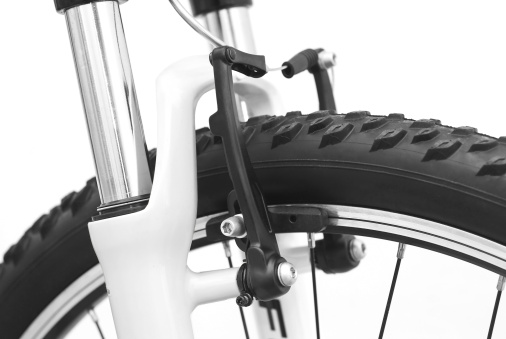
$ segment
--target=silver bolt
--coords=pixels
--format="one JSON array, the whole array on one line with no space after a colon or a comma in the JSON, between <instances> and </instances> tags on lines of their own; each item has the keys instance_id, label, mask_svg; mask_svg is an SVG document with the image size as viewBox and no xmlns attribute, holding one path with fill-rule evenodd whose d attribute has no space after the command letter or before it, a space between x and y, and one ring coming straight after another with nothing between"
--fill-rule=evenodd
<instances>
[{"instance_id":1,"label":"silver bolt","mask_svg":"<svg viewBox=\"0 0 506 339\"><path fill-rule=\"evenodd\" d=\"M328 51L325 51L325 50L318 53L318 63L321 69L328 69L335 66L336 64L336 57L335 53Z\"/></svg>"},{"instance_id":2,"label":"silver bolt","mask_svg":"<svg viewBox=\"0 0 506 339\"><path fill-rule=\"evenodd\" d=\"M361 240L356 238L351 241L349 250L350 252L350 256L351 256L353 260L358 262L362 260L366 255L366 246L364 242Z\"/></svg>"},{"instance_id":3,"label":"silver bolt","mask_svg":"<svg viewBox=\"0 0 506 339\"><path fill-rule=\"evenodd\" d=\"M284 286L291 286L296 282L298 275L297 271L293 265L291 263L287 262L282 262L284 263L279 264L277 271L279 282Z\"/></svg>"},{"instance_id":4,"label":"silver bolt","mask_svg":"<svg viewBox=\"0 0 506 339\"><path fill-rule=\"evenodd\" d=\"M246 236L246 229L244 223L243 217L240 215L235 215L224 220L221 224L220 228L223 235L230 237L242 238Z\"/></svg>"}]
</instances>

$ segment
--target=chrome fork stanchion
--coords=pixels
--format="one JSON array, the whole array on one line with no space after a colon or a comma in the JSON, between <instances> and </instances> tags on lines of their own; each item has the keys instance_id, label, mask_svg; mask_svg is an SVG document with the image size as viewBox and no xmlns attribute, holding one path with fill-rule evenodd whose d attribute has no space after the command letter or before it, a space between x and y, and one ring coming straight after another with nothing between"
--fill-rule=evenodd
<instances>
[{"instance_id":1,"label":"chrome fork stanchion","mask_svg":"<svg viewBox=\"0 0 506 339\"><path fill-rule=\"evenodd\" d=\"M144 135L127 48L118 1L99 1L66 9L65 14L75 62L96 168L98 186L102 205L98 210L110 208L119 203L125 204L147 198L151 191L152 181L149 168Z\"/></svg>"}]
</instances>

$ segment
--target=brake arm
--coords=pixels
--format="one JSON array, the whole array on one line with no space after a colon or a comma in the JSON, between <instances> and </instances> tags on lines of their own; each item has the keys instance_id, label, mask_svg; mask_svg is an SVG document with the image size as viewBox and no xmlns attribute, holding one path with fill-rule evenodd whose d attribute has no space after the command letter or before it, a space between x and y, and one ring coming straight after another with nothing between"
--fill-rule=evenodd
<instances>
[{"instance_id":1,"label":"brake arm","mask_svg":"<svg viewBox=\"0 0 506 339\"><path fill-rule=\"evenodd\" d=\"M249 242L246 252L246 263L244 269L241 269L241 277L238 277L245 290L259 300L271 300L281 296L288 292L291 287L282 284L279 280L277 274L278 265L286 261L280 254L275 235L272 230L266 206L248 154L238 118L232 78L232 70L237 71L250 77L259 78L267 73L267 69L264 56L254 55L245 53L231 47L217 47L210 55L210 60L213 65L218 111L210 117L211 132L222 138L229 172L243 216Z\"/></svg>"}]
</instances>

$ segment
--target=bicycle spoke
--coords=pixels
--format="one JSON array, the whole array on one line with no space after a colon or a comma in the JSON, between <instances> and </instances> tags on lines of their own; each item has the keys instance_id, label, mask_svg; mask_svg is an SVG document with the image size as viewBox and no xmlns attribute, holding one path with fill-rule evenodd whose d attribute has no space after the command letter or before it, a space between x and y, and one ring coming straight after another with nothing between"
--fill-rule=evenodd
<instances>
[{"instance_id":1,"label":"bicycle spoke","mask_svg":"<svg viewBox=\"0 0 506 339\"><path fill-rule=\"evenodd\" d=\"M224 251L225 249L225 254L228 260L229 267L232 268L233 266L231 257L231 253L230 246L228 241L224 241L223 243ZM244 330L246 339L249 339L249 335L247 326L243 310L239 305L239 309Z\"/></svg>"},{"instance_id":2,"label":"bicycle spoke","mask_svg":"<svg viewBox=\"0 0 506 339\"><path fill-rule=\"evenodd\" d=\"M392 281L388 298L385 310L381 327L379 337L379 339L382 339L386 325L393 296L400 267L401 262L404 256L406 245L402 243L399 243L397 255L397 260Z\"/></svg>"},{"instance_id":3,"label":"bicycle spoke","mask_svg":"<svg viewBox=\"0 0 506 339\"><path fill-rule=\"evenodd\" d=\"M316 284L315 263L315 241L314 234L312 233L308 233L308 243L310 250L311 271L312 273L313 294L314 304L315 317L316 329L316 333L317 339L320 339L319 316L318 309L317 288Z\"/></svg>"},{"instance_id":4,"label":"bicycle spoke","mask_svg":"<svg viewBox=\"0 0 506 339\"><path fill-rule=\"evenodd\" d=\"M92 319L96 326L101 338L104 339L106 339L105 338L100 326L98 317L94 310L94 308L93 307L88 309L88 313Z\"/></svg>"},{"instance_id":5,"label":"bicycle spoke","mask_svg":"<svg viewBox=\"0 0 506 339\"><path fill-rule=\"evenodd\" d=\"M497 290L498 290L496 298L492 316L487 339L491 339L493 334L493 331L497 314L500 301L502 292L504 289L506 281L506 279L504 276L500 276L497 285Z\"/></svg>"}]
</instances>

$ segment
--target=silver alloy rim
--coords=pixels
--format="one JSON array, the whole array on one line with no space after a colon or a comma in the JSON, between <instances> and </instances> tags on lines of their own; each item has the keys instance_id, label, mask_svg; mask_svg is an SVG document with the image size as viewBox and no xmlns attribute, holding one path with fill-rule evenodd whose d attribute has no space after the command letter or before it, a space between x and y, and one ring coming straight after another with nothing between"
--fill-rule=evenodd
<instances>
[{"instance_id":1,"label":"silver alloy rim","mask_svg":"<svg viewBox=\"0 0 506 339\"><path fill-rule=\"evenodd\" d=\"M441 224L418 218L396 213L364 208L330 205L303 205L322 208L328 211L330 222L328 229L335 227L336 232L346 233L346 229L383 232L436 245L477 259L499 269L506 271L506 247L482 237ZM34 339L43 338L62 317L88 295L102 285L104 281L100 265L97 265L84 274L59 295L51 304L46 307L25 332L20 339ZM206 237L206 225L208 220L227 213L219 213L197 219L193 239L196 240Z\"/></svg>"}]
</instances>

